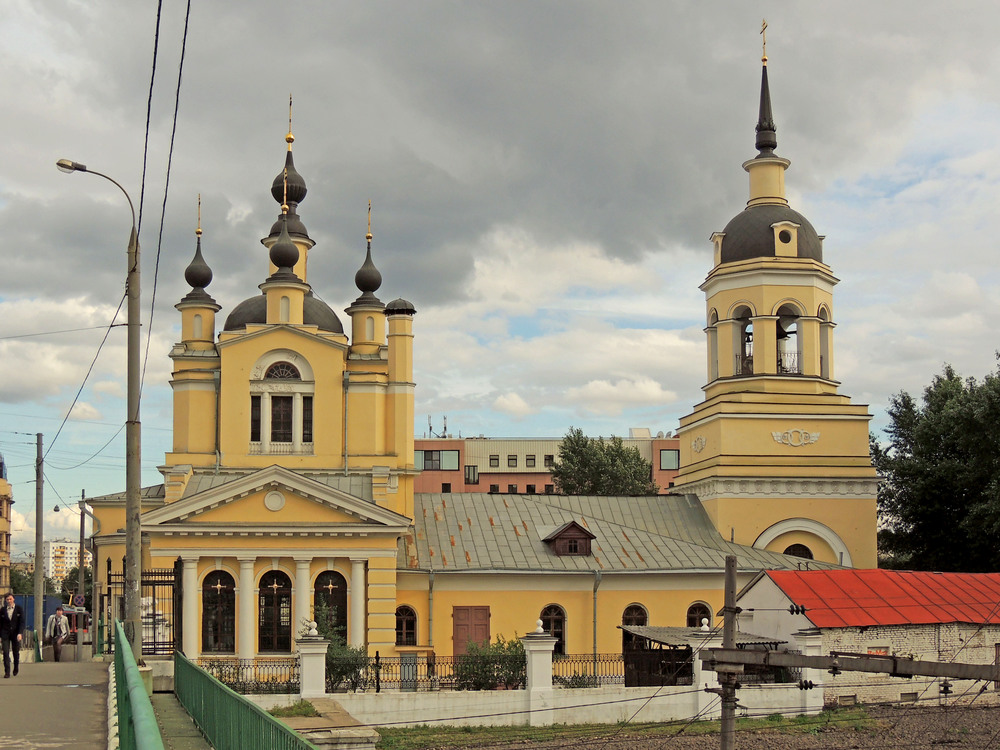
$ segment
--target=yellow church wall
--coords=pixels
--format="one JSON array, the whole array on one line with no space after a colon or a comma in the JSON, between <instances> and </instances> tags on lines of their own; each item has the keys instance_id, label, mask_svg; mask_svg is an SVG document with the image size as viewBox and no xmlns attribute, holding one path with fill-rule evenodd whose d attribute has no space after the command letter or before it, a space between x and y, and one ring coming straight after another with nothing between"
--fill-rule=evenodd
<instances>
[{"instance_id":1,"label":"yellow church wall","mask_svg":"<svg viewBox=\"0 0 1000 750\"><path fill-rule=\"evenodd\" d=\"M357 374L351 376L348 392L348 430L347 434L349 462L356 465L371 462L351 460L351 456L375 456L384 455L386 435L385 395L386 387L383 376L378 376Z\"/></svg>"},{"instance_id":2,"label":"yellow church wall","mask_svg":"<svg viewBox=\"0 0 1000 750\"><path fill-rule=\"evenodd\" d=\"M434 612L432 638L428 638L429 616L428 574L400 571L396 604L412 606L417 616L417 646L432 647L439 655L451 655L453 651L453 606L489 606L491 641L500 635L508 639L521 636L532 630L543 609L551 604L562 607L566 615L566 653L591 653L594 649L594 578L592 574L560 574L535 576L458 574L436 575L433 594ZM668 575L651 573L631 575L604 574L597 595L597 651L603 653L620 652L622 635L618 627L627 606L638 604L647 611L650 625L685 626L688 608L695 603L706 604L714 614L723 604L720 574L688 574ZM747 573L743 582L748 582L753 574Z\"/></svg>"},{"instance_id":3,"label":"yellow church wall","mask_svg":"<svg viewBox=\"0 0 1000 750\"><path fill-rule=\"evenodd\" d=\"M395 649L396 575L396 559L394 555L382 557L370 558L368 562L368 652L373 655L377 650L382 654L393 653Z\"/></svg>"},{"instance_id":4,"label":"yellow church wall","mask_svg":"<svg viewBox=\"0 0 1000 750\"><path fill-rule=\"evenodd\" d=\"M191 463L197 465L204 465L215 460L216 406L215 370L187 371L176 375L171 383L174 393L173 428L173 452L168 454L167 463ZM196 458L184 459L189 454L201 454Z\"/></svg>"},{"instance_id":5,"label":"yellow church wall","mask_svg":"<svg viewBox=\"0 0 1000 750\"><path fill-rule=\"evenodd\" d=\"M737 495L703 500L703 505L719 532L727 539L731 538L737 543L753 546L765 531L782 521L799 518L808 519L824 525L837 534L850 551L853 568L871 568L877 566L876 547L876 497L848 497L824 498L785 496L781 497L767 497L763 496L741 497ZM823 559L817 552L816 559L836 563L841 562L825 543L821 545L830 556ZM801 542L813 549L822 538L804 531L805 536L813 537L814 542ZM767 545L769 549L778 550L776 541Z\"/></svg>"},{"instance_id":6,"label":"yellow church wall","mask_svg":"<svg viewBox=\"0 0 1000 750\"><path fill-rule=\"evenodd\" d=\"M227 524L232 523L248 523L269 524L292 523L303 524L337 523L358 524L358 518L314 500L306 499L289 492L283 492L285 503L279 512L273 512L266 507L264 500L271 489L267 488L260 491L203 512L191 519L197 523Z\"/></svg>"}]
</instances>

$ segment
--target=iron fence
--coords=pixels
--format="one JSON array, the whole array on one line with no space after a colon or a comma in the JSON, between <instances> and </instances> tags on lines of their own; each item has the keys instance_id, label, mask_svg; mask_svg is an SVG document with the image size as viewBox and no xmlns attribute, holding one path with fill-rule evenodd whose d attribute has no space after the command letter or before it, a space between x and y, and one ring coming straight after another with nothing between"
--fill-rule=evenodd
<instances>
[{"instance_id":1,"label":"iron fence","mask_svg":"<svg viewBox=\"0 0 1000 750\"><path fill-rule=\"evenodd\" d=\"M625 667L623 655L619 653L601 653L597 654L579 654L559 655L553 656L553 683L554 687L573 688L598 687L609 685L623 685L625 681Z\"/></svg>"},{"instance_id":2,"label":"iron fence","mask_svg":"<svg viewBox=\"0 0 1000 750\"><path fill-rule=\"evenodd\" d=\"M253 694L294 694L300 691L300 665L298 657L262 657L254 659L244 659L225 657L202 657L197 660L198 666L221 683L236 692L244 695Z\"/></svg>"},{"instance_id":3,"label":"iron fence","mask_svg":"<svg viewBox=\"0 0 1000 750\"><path fill-rule=\"evenodd\" d=\"M141 572L140 593L140 610L142 626L142 654L147 655L171 655L175 649L174 634L174 598L175 568L146 569ZM110 624L116 619L125 619L124 597L125 573L112 573L108 559L108 592L101 596L101 621ZM114 638L111 632L103 640L109 653L113 650Z\"/></svg>"},{"instance_id":4,"label":"iron fence","mask_svg":"<svg viewBox=\"0 0 1000 750\"><path fill-rule=\"evenodd\" d=\"M114 662L115 686L115 700L118 720L117 727L118 747L122 750L163 750L164 744L152 706L141 677L130 645L126 638L121 621L116 621L114 627L114 639L116 643Z\"/></svg>"}]
</instances>

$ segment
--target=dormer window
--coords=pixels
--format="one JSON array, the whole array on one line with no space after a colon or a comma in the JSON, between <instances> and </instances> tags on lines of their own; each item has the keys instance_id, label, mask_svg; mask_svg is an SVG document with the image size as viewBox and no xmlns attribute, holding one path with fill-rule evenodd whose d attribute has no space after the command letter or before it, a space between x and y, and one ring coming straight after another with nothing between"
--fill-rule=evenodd
<instances>
[{"instance_id":1,"label":"dormer window","mask_svg":"<svg viewBox=\"0 0 1000 750\"><path fill-rule=\"evenodd\" d=\"M591 540L596 539L595 535L590 532L577 522L570 521L557 528L547 535L543 540L557 556L591 556Z\"/></svg>"}]
</instances>

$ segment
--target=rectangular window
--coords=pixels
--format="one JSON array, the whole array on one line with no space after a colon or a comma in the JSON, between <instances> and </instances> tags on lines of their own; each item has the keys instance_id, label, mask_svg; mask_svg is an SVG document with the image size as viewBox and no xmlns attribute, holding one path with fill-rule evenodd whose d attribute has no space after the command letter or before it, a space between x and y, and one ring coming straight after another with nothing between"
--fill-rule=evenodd
<instances>
[{"instance_id":1,"label":"rectangular window","mask_svg":"<svg viewBox=\"0 0 1000 750\"><path fill-rule=\"evenodd\" d=\"M490 484L489 488L489 492L492 493L499 493L499 484Z\"/></svg>"},{"instance_id":2,"label":"rectangular window","mask_svg":"<svg viewBox=\"0 0 1000 750\"><path fill-rule=\"evenodd\" d=\"M442 483L441 493L451 493L452 491L452 487L451 483Z\"/></svg>"},{"instance_id":3,"label":"rectangular window","mask_svg":"<svg viewBox=\"0 0 1000 750\"><path fill-rule=\"evenodd\" d=\"M414 450L414 465L417 470L424 470L424 450Z\"/></svg>"},{"instance_id":4,"label":"rectangular window","mask_svg":"<svg viewBox=\"0 0 1000 750\"><path fill-rule=\"evenodd\" d=\"M460 456L458 450L442 450L440 453L440 467L442 470L455 471L459 470L459 460Z\"/></svg>"},{"instance_id":5,"label":"rectangular window","mask_svg":"<svg viewBox=\"0 0 1000 750\"><path fill-rule=\"evenodd\" d=\"M426 470L458 470L459 451L455 450L427 450L415 453L422 453L422 466L417 467Z\"/></svg>"},{"instance_id":6,"label":"rectangular window","mask_svg":"<svg viewBox=\"0 0 1000 750\"><path fill-rule=\"evenodd\" d=\"M271 442L292 442L292 426L293 396L279 396L271 395Z\"/></svg>"},{"instance_id":7,"label":"rectangular window","mask_svg":"<svg viewBox=\"0 0 1000 750\"><path fill-rule=\"evenodd\" d=\"M515 484L508 484L507 488L507 492L510 493L517 493L517 485Z\"/></svg>"},{"instance_id":8,"label":"rectangular window","mask_svg":"<svg viewBox=\"0 0 1000 750\"><path fill-rule=\"evenodd\" d=\"M253 442L259 442L261 439L261 396L251 396L251 411L250 440Z\"/></svg>"},{"instance_id":9,"label":"rectangular window","mask_svg":"<svg viewBox=\"0 0 1000 750\"><path fill-rule=\"evenodd\" d=\"M550 454L546 454L544 457L544 467L550 468L554 466L554 455Z\"/></svg>"},{"instance_id":10,"label":"rectangular window","mask_svg":"<svg viewBox=\"0 0 1000 750\"><path fill-rule=\"evenodd\" d=\"M517 468L518 462L517 455L507 455L507 466L510 468Z\"/></svg>"},{"instance_id":11,"label":"rectangular window","mask_svg":"<svg viewBox=\"0 0 1000 750\"><path fill-rule=\"evenodd\" d=\"M546 484L545 487L545 494L553 494L554 492L554 485L552 484Z\"/></svg>"},{"instance_id":12,"label":"rectangular window","mask_svg":"<svg viewBox=\"0 0 1000 750\"><path fill-rule=\"evenodd\" d=\"M468 484L475 485L479 484L479 468L475 465L465 465L465 483Z\"/></svg>"},{"instance_id":13,"label":"rectangular window","mask_svg":"<svg viewBox=\"0 0 1000 750\"><path fill-rule=\"evenodd\" d=\"M536 458L534 454L526 455L525 463L526 467L530 468L534 468L536 464Z\"/></svg>"},{"instance_id":14,"label":"rectangular window","mask_svg":"<svg viewBox=\"0 0 1000 750\"><path fill-rule=\"evenodd\" d=\"M492 468L499 468L499 455L489 455L489 466Z\"/></svg>"},{"instance_id":15,"label":"rectangular window","mask_svg":"<svg viewBox=\"0 0 1000 750\"><path fill-rule=\"evenodd\" d=\"M536 485L531 484L527 484L529 485L526 485L526 493L529 494L536 494Z\"/></svg>"},{"instance_id":16,"label":"rectangular window","mask_svg":"<svg viewBox=\"0 0 1000 750\"><path fill-rule=\"evenodd\" d=\"M424 459L424 464L423 468L426 470L439 470L441 467L441 451L433 450L431 451L423 451Z\"/></svg>"},{"instance_id":17,"label":"rectangular window","mask_svg":"<svg viewBox=\"0 0 1000 750\"><path fill-rule=\"evenodd\" d=\"M303 396L302 400L303 416L303 423L302 442L313 442L313 396Z\"/></svg>"},{"instance_id":18,"label":"rectangular window","mask_svg":"<svg viewBox=\"0 0 1000 750\"><path fill-rule=\"evenodd\" d=\"M679 451L672 449L660 449L660 470L675 470L679 469Z\"/></svg>"}]
</instances>

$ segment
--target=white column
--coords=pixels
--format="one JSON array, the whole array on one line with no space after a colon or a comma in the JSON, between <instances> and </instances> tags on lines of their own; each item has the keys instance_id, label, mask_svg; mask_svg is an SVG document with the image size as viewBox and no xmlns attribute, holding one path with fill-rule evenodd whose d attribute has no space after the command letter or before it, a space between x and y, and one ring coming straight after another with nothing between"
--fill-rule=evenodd
<instances>
[{"instance_id":1,"label":"white column","mask_svg":"<svg viewBox=\"0 0 1000 750\"><path fill-rule=\"evenodd\" d=\"M302 433L303 417L302 394L296 391L293 395L292 428L292 433L293 453L300 453L302 446Z\"/></svg>"},{"instance_id":2,"label":"white column","mask_svg":"<svg viewBox=\"0 0 1000 750\"><path fill-rule=\"evenodd\" d=\"M365 614L367 599L365 580L365 560L351 558L351 587L349 605L350 618L349 641L351 646L365 646L367 639L367 635L365 627Z\"/></svg>"},{"instance_id":3,"label":"white column","mask_svg":"<svg viewBox=\"0 0 1000 750\"><path fill-rule=\"evenodd\" d=\"M293 634L300 632L304 625L313 619L310 612L310 603L312 599L312 588L310 584L310 567L311 559L301 559L295 558L295 564L296 568L295 575Z\"/></svg>"},{"instance_id":4,"label":"white column","mask_svg":"<svg viewBox=\"0 0 1000 750\"><path fill-rule=\"evenodd\" d=\"M256 593L254 583L254 566L255 558L239 558L240 572L239 582L238 649L238 657L244 659L253 659L256 653L256 643L254 638L257 610Z\"/></svg>"},{"instance_id":5,"label":"white column","mask_svg":"<svg viewBox=\"0 0 1000 750\"><path fill-rule=\"evenodd\" d=\"M271 396L269 392L265 392L261 394L261 412L260 416L261 426L261 436L260 434L261 451L264 455L270 453L271 433L271 405L270 400Z\"/></svg>"},{"instance_id":6,"label":"white column","mask_svg":"<svg viewBox=\"0 0 1000 750\"><path fill-rule=\"evenodd\" d=\"M526 663L526 685L529 707L529 725L534 726L550 726L554 721L551 703L552 691L552 654L557 639L543 632L541 619L536 624L535 632L529 634L520 639L525 651Z\"/></svg>"},{"instance_id":7,"label":"white column","mask_svg":"<svg viewBox=\"0 0 1000 750\"><path fill-rule=\"evenodd\" d=\"M183 562L182 584L183 588L183 653L190 659L196 659L200 652L199 603L198 576L197 571L198 557L184 557Z\"/></svg>"}]
</instances>

